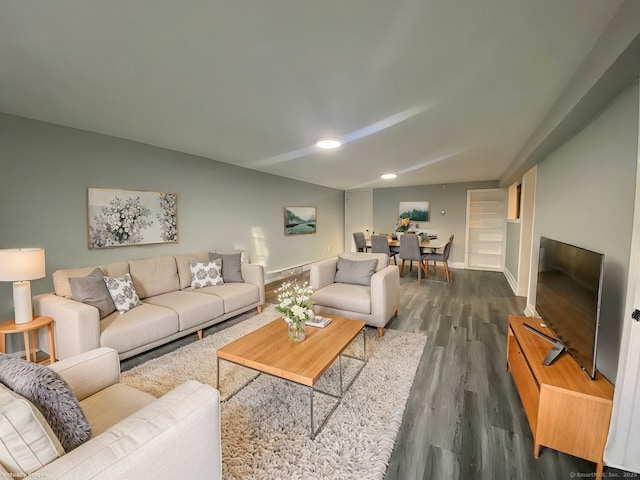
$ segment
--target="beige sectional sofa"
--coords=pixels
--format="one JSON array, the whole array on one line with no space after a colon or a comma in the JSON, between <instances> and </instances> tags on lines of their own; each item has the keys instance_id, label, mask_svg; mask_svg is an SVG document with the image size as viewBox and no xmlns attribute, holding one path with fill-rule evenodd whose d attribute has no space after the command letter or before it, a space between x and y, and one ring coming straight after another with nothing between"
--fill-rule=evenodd
<instances>
[{"instance_id":1,"label":"beige sectional sofa","mask_svg":"<svg viewBox=\"0 0 640 480\"><path fill-rule=\"evenodd\" d=\"M97 307L73 300L68 278L87 277L96 267L57 270L53 275L55 293L48 293L34 297L34 306L37 314L49 316L54 319L54 333L57 359L63 359L101 347L114 348L122 360L197 331L200 337L203 329L253 308L260 310L265 301L264 273L262 265L252 264L241 264L241 273L244 281L206 287L195 290L191 289L191 272L189 261L209 262L209 253L205 252L196 254L186 254L120 262L99 267L105 276L119 277L129 273L142 304L121 315L116 311L101 319Z\"/></svg>"}]
</instances>

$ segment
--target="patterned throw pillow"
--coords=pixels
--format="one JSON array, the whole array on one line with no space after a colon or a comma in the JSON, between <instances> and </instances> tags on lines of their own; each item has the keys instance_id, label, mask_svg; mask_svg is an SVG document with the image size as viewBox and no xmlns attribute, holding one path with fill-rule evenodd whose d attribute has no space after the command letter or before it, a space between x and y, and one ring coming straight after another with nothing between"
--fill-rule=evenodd
<instances>
[{"instance_id":1,"label":"patterned throw pillow","mask_svg":"<svg viewBox=\"0 0 640 480\"><path fill-rule=\"evenodd\" d=\"M190 259L189 264L191 272L191 288L196 289L210 286L223 285L224 283L222 275L222 259L216 259L207 263L191 261Z\"/></svg>"},{"instance_id":2,"label":"patterned throw pillow","mask_svg":"<svg viewBox=\"0 0 640 480\"><path fill-rule=\"evenodd\" d=\"M123 276L119 277L112 277L104 276L104 280L117 310L122 315L133 308L142 304L137 293L131 277L129 273L127 273Z\"/></svg>"}]
</instances>

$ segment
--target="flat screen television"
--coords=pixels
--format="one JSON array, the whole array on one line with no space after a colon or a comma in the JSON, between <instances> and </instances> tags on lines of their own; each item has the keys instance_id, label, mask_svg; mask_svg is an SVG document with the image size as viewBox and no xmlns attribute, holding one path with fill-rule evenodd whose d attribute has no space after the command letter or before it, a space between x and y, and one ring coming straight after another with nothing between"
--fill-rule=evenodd
<instances>
[{"instance_id":1,"label":"flat screen television","mask_svg":"<svg viewBox=\"0 0 640 480\"><path fill-rule=\"evenodd\" d=\"M555 336L553 349L543 363L549 364L563 351L567 351L590 378L594 379L596 375L596 355L604 262L605 255L541 236L537 278L536 302L535 306L543 321L550 329Z\"/></svg>"}]
</instances>

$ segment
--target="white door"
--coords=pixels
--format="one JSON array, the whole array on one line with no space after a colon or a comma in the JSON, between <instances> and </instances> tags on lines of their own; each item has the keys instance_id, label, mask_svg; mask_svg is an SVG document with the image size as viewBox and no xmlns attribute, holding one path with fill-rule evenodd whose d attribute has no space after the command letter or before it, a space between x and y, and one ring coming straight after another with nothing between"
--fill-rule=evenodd
<instances>
[{"instance_id":1,"label":"white door","mask_svg":"<svg viewBox=\"0 0 640 480\"><path fill-rule=\"evenodd\" d=\"M373 198L373 194L371 189L367 190L353 190L345 192L345 232L344 251L355 251L355 246L353 242L353 232L359 231L371 233L373 231L372 222Z\"/></svg>"},{"instance_id":2,"label":"white door","mask_svg":"<svg viewBox=\"0 0 640 480\"><path fill-rule=\"evenodd\" d=\"M638 155L636 183L636 192L627 294L619 360L615 387L612 417L604 457L605 464L620 469L640 473L640 443L637 438L637 434L640 430L640 293L640 149ZM639 317L635 320L631 317Z\"/></svg>"},{"instance_id":3,"label":"white door","mask_svg":"<svg viewBox=\"0 0 640 480\"><path fill-rule=\"evenodd\" d=\"M616 382L612 419L604 455L605 464L616 468L640 473L640 444L635 437L640 429L640 321L634 320L630 316L637 311L640 315L640 282L635 282L634 301L631 308L626 309L628 314L623 327L621 346L621 351ZM636 269L640 266L636 257Z\"/></svg>"}]
</instances>

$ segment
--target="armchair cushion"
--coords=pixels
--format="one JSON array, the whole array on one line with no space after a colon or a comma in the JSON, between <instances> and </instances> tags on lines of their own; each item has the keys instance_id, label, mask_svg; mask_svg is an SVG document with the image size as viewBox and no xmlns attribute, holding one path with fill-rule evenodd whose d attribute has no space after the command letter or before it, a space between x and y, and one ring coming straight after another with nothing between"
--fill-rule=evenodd
<instances>
[{"instance_id":1,"label":"armchair cushion","mask_svg":"<svg viewBox=\"0 0 640 480\"><path fill-rule=\"evenodd\" d=\"M0 383L0 440L0 472L26 476L65 454L62 446L39 410L30 402Z\"/></svg>"},{"instance_id":2,"label":"armchair cushion","mask_svg":"<svg viewBox=\"0 0 640 480\"><path fill-rule=\"evenodd\" d=\"M378 260L374 258L365 260L352 260L339 256L337 262L337 269L334 280L335 283L342 283L369 286L371 283L371 277L375 271L378 261Z\"/></svg>"},{"instance_id":3,"label":"armchair cushion","mask_svg":"<svg viewBox=\"0 0 640 480\"><path fill-rule=\"evenodd\" d=\"M318 305L339 310L355 312L363 314L371 314L371 289L365 286L359 285L334 283L327 286L314 292L312 298L314 305Z\"/></svg>"},{"instance_id":4,"label":"armchair cushion","mask_svg":"<svg viewBox=\"0 0 640 480\"><path fill-rule=\"evenodd\" d=\"M0 355L0 382L18 394L24 397L34 404L42 414L60 442L65 451L69 452L83 443L91 437L91 427L78 401L68 385L57 373L46 367L6 355Z\"/></svg>"}]
</instances>

